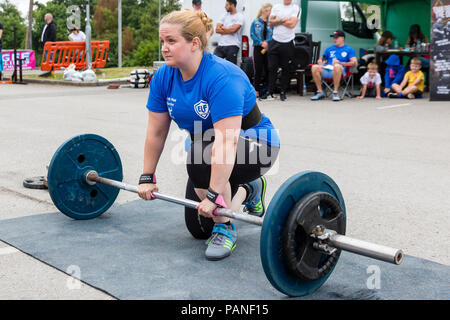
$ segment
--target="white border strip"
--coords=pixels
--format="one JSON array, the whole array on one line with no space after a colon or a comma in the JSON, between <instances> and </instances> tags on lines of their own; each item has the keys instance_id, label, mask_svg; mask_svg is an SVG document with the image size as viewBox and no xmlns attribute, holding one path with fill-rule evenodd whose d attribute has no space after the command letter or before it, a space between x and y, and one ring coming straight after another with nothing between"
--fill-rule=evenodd
<instances>
[{"instance_id":1,"label":"white border strip","mask_svg":"<svg viewBox=\"0 0 450 320\"><path fill-rule=\"evenodd\" d=\"M406 106L412 105L412 103L408 103L404 104L392 105L389 106L377 107L378 110L381 110L394 108Z\"/></svg>"},{"instance_id":2,"label":"white border strip","mask_svg":"<svg viewBox=\"0 0 450 320\"><path fill-rule=\"evenodd\" d=\"M0 255L5 255L12 254L20 251L13 247L3 247L5 248L0 248Z\"/></svg>"}]
</instances>

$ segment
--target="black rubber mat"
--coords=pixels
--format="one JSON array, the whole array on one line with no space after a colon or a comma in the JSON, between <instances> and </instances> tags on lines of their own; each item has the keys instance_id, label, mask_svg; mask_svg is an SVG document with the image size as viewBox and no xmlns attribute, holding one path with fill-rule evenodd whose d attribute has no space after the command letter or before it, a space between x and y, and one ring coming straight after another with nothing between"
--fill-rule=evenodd
<instances>
[{"instance_id":1,"label":"black rubber mat","mask_svg":"<svg viewBox=\"0 0 450 320\"><path fill-rule=\"evenodd\" d=\"M180 206L157 200L150 202L138 200L122 205L116 205L100 217L92 220L75 221L59 213L44 214L0 221L0 239L28 254L64 272L71 273L75 266L79 268L81 280L120 299L289 299L273 288L266 278L260 262L259 249L260 227L240 222L236 223L238 231L237 247L229 258L215 263L204 259L205 241L192 238L184 224L184 209ZM315 294L297 299L449 299L448 282L450 278L450 267L410 256L405 256L403 263L397 266L349 253L343 253L334 272L325 284Z\"/></svg>"}]
</instances>

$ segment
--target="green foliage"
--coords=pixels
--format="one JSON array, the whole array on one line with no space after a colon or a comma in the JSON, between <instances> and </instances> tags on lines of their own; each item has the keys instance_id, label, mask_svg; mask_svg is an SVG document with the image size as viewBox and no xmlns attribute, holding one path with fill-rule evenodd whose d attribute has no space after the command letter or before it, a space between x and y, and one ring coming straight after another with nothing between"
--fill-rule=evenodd
<instances>
[{"instance_id":1,"label":"green foliage","mask_svg":"<svg viewBox=\"0 0 450 320\"><path fill-rule=\"evenodd\" d=\"M122 60L124 66L141 65L152 65L153 61L158 59L158 1L152 0L122 0L122 25L123 29L122 38ZM117 11L117 0L99 0L94 10L93 26L97 33L98 39L108 39L111 41L107 66L117 66L117 30L118 26ZM172 11L181 9L181 3L177 0L161 0L161 16L162 16Z\"/></svg>"},{"instance_id":2,"label":"green foliage","mask_svg":"<svg viewBox=\"0 0 450 320\"><path fill-rule=\"evenodd\" d=\"M158 0L122 0L122 60L124 66L141 65L151 66L153 61L158 59ZM86 22L86 0L50 0L45 4L34 2L33 15L32 47L36 52L36 59L38 64L42 55L42 49L40 39L45 24L44 17L46 13L51 13L57 28L57 41L68 41L68 36L70 32L67 27L67 21L70 15L66 9L72 5L78 5L80 9L81 30L85 30ZM92 32L92 39L110 41L110 47L107 66L118 66L118 31L117 0L90 0L90 17ZM17 34L18 48L24 48L27 26L25 19L21 17L16 7L7 0L0 0L0 21L4 25L3 40L3 48L12 47L12 25L17 24ZM161 16L181 8L180 0L161 0Z\"/></svg>"},{"instance_id":3,"label":"green foliage","mask_svg":"<svg viewBox=\"0 0 450 320\"><path fill-rule=\"evenodd\" d=\"M3 26L2 41L2 47L5 49L12 49L14 46L14 32L13 34L14 25L16 25L16 48L25 48L26 29L27 30L24 19L21 17L19 12L17 8L7 0L0 0L0 22Z\"/></svg>"}]
</instances>

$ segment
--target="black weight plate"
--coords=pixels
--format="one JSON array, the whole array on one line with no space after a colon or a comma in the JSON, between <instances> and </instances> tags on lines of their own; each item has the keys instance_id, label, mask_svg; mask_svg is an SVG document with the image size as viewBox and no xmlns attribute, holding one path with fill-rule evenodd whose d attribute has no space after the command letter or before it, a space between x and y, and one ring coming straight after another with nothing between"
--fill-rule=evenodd
<instances>
[{"instance_id":1,"label":"black weight plate","mask_svg":"<svg viewBox=\"0 0 450 320\"><path fill-rule=\"evenodd\" d=\"M341 193L336 183L327 175L319 172L311 171L306 171L294 175L282 184L273 197L270 203L265 216L261 232L260 243L260 252L261 260L265 274L270 282L276 289L285 294L291 296L302 296L313 293L322 285L331 274L332 269L328 274L317 280L313 281L306 281L300 278L286 266L285 258L283 252L283 232L287 222L290 213L299 200L310 193L319 191L328 193L338 200L345 217L345 204Z\"/></svg>"},{"instance_id":2,"label":"black weight plate","mask_svg":"<svg viewBox=\"0 0 450 320\"><path fill-rule=\"evenodd\" d=\"M37 176L33 177L27 178L23 180L23 186L27 188L34 189L47 189L47 186L45 185L44 176Z\"/></svg>"},{"instance_id":3,"label":"black weight plate","mask_svg":"<svg viewBox=\"0 0 450 320\"><path fill-rule=\"evenodd\" d=\"M286 265L290 271L301 279L307 281L313 281L318 280L327 275L334 267L338 260L341 250L337 250L332 254L326 254L319 251L313 247L313 243L318 241L310 236L313 230L317 226L324 226L326 229L333 230L340 234L345 234L345 217L337 199L325 192L313 192L300 199L291 211L283 231L283 252L285 259Z\"/></svg>"}]
</instances>

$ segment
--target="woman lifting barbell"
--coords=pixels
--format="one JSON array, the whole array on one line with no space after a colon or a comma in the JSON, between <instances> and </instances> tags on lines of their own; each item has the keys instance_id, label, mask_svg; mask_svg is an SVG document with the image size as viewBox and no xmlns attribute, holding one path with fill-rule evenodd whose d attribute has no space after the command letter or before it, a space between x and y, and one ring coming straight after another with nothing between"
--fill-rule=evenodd
<instances>
[{"instance_id":1,"label":"woman lifting barbell","mask_svg":"<svg viewBox=\"0 0 450 320\"><path fill-rule=\"evenodd\" d=\"M256 103L256 93L245 73L235 65L206 51L208 43L207 34L212 28L212 21L202 12L195 12L186 10L169 13L161 20L159 32L165 64L156 71L151 83L147 106L148 110L148 122L144 154L144 168L139 182L138 193L141 198L151 200L153 191L157 191L155 172L172 120L181 128L189 132L191 141L187 159L187 172L194 185L196 193L201 200L197 212L204 217L212 218L215 223L205 254L208 260L220 260L230 255L236 245L237 231L230 218L215 216L214 211L217 207L226 207L237 212L243 203L249 214L263 216L265 211L264 200L266 181L263 175L272 167L278 155L280 145L277 133L268 117L261 113Z\"/></svg>"}]
</instances>

